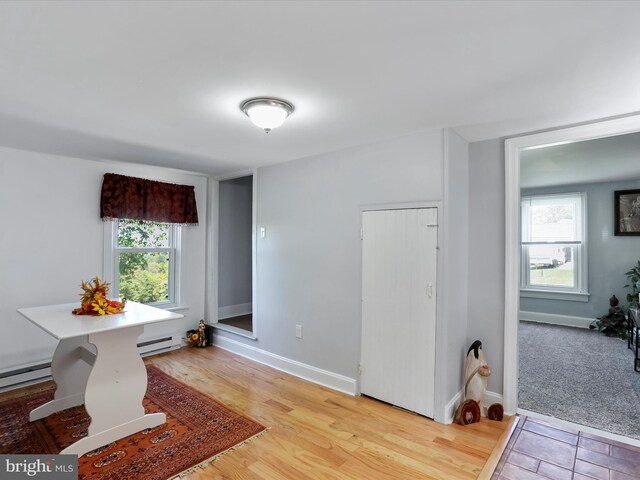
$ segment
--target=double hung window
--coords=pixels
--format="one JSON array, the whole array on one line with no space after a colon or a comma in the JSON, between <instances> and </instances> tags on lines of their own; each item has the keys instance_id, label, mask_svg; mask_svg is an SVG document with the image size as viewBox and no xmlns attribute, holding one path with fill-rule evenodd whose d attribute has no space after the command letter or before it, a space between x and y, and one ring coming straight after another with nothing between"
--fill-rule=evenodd
<instances>
[{"instance_id":1,"label":"double hung window","mask_svg":"<svg viewBox=\"0 0 640 480\"><path fill-rule=\"evenodd\" d=\"M585 219L586 199L584 193L569 193L565 194L526 196L522 198L522 280L521 289L524 296L541 296L551 298L560 298L580 300L579 296L587 296L586 253L586 223ZM576 298L569 297L576 294Z\"/></svg>"},{"instance_id":2,"label":"double hung window","mask_svg":"<svg viewBox=\"0 0 640 480\"><path fill-rule=\"evenodd\" d=\"M170 307L178 304L177 285L178 257L180 242L180 227L175 225L141 220L120 219L112 222L112 270L113 274L112 295L142 303L162 307Z\"/></svg>"}]
</instances>

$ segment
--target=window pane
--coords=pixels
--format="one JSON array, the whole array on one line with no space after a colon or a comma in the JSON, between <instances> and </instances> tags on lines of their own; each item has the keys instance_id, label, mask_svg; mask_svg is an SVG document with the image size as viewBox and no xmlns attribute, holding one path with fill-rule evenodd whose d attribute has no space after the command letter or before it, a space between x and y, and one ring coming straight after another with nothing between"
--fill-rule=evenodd
<instances>
[{"instance_id":1,"label":"window pane","mask_svg":"<svg viewBox=\"0 0 640 480\"><path fill-rule=\"evenodd\" d=\"M147 247L169 247L169 224L138 220L120 219L118 222L118 247L132 247L136 248Z\"/></svg>"},{"instance_id":2,"label":"window pane","mask_svg":"<svg viewBox=\"0 0 640 480\"><path fill-rule=\"evenodd\" d=\"M553 286L575 288L574 264L575 254L575 248L568 246L529 246L529 284L537 286Z\"/></svg>"},{"instance_id":3,"label":"window pane","mask_svg":"<svg viewBox=\"0 0 640 480\"><path fill-rule=\"evenodd\" d=\"M533 201L530 207L529 241L535 242L566 241L571 241L575 240L576 227L575 223L576 207L574 200L567 200L555 199L554 203L541 202Z\"/></svg>"},{"instance_id":4,"label":"window pane","mask_svg":"<svg viewBox=\"0 0 640 480\"><path fill-rule=\"evenodd\" d=\"M119 270L120 274L119 285L119 291L120 297L142 303L169 302L169 253L164 252L156 253L119 253Z\"/></svg>"}]
</instances>

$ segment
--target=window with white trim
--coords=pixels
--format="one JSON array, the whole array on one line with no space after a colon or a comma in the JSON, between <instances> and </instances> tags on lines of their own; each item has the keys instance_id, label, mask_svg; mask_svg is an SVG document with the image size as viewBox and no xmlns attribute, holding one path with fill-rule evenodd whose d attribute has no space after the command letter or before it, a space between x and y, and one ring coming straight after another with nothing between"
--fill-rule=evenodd
<instances>
[{"instance_id":1,"label":"window with white trim","mask_svg":"<svg viewBox=\"0 0 640 480\"><path fill-rule=\"evenodd\" d=\"M146 304L166 308L178 305L178 288L180 237L180 226L143 220L120 219L111 222L111 250L112 254L111 265L112 278L111 295Z\"/></svg>"},{"instance_id":2,"label":"window with white trim","mask_svg":"<svg viewBox=\"0 0 640 480\"><path fill-rule=\"evenodd\" d=\"M542 293L541 297L570 299L571 295L587 295L586 242L586 197L584 193L569 193L550 195L535 195L522 197L521 205L522 233L522 278L521 289L523 293Z\"/></svg>"}]
</instances>

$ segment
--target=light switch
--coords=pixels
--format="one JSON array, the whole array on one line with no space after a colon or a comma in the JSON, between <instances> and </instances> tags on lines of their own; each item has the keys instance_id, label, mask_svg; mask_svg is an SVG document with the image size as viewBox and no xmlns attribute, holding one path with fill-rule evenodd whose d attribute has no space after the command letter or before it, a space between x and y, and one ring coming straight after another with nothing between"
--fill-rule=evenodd
<instances>
[{"instance_id":1,"label":"light switch","mask_svg":"<svg viewBox=\"0 0 640 480\"><path fill-rule=\"evenodd\" d=\"M266 236L266 227L262 226L261 228L260 226L260 236L261 238L265 238Z\"/></svg>"}]
</instances>

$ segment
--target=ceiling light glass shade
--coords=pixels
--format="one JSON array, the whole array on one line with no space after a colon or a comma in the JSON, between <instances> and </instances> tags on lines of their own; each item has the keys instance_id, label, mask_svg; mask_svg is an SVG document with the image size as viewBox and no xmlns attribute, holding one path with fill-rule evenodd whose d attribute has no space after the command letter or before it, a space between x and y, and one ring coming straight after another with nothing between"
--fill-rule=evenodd
<instances>
[{"instance_id":1,"label":"ceiling light glass shade","mask_svg":"<svg viewBox=\"0 0 640 480\"><path fill-rule=\"evenodd\" d=\"M241 105L241 109L250 119L255 125L263 129L268 133L274 128L279 127L294 110L293 106L289 103L280 99L270 98L254 98L246 101Z\"/></svg>"}]
</instances>

